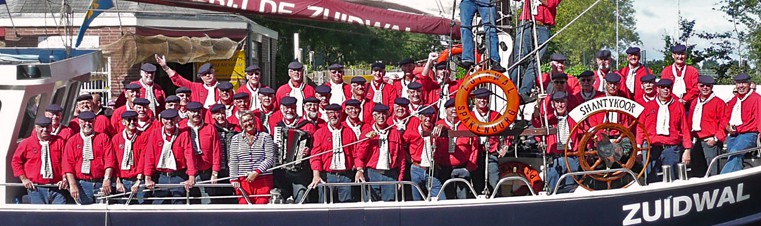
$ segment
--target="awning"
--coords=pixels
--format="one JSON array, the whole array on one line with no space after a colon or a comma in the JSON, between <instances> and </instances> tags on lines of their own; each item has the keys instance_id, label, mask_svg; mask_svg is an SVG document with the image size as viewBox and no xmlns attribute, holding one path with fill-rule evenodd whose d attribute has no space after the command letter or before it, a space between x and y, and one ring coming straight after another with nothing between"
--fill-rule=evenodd
<instances>
[{"instance_id":1,"label":"awning","mask_svg":"<svg viewBox=\"0 0 761 226\"><path fill-rule=\"evenodd\" d=\"M169 37L161 35L148 36L144 36L133 34L124 34L120 39L113 43L102 47L104 56L112 56L112 66L128 68L135 64L146 62L153 62L154 54L165 55L168 62L176 62L182 64L197 62L207 62L211 60L229 59L235 54L239 43L227 38L193 37Z\"/></svg>"}]
</instances>

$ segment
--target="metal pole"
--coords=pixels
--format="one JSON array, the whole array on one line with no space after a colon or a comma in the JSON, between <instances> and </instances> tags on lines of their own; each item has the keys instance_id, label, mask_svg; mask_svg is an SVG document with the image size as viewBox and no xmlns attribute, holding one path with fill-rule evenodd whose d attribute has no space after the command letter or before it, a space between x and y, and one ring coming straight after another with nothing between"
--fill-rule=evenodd
<instances>
[{"instance_id":1,"label":"metal pole","mask_svg":"<svg viewBox=\"0 0 761 226\"><path fill-rule=\"evenodd\" d=\"M615 41L616 53L615 58L616 56L616 61L615 64L617 69L619 66L618 61L619 63L619 19L620 15L619 10L619 0L616 0L616 8L615 12L616 20L616 25L615 29L616 35Z\"/></svg>"}]
</instances>

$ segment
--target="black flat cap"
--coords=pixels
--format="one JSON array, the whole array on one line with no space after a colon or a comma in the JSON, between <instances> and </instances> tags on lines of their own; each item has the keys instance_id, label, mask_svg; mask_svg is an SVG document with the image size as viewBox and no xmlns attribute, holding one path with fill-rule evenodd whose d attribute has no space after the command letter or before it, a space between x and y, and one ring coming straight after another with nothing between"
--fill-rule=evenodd
<instances>
[{"instance_id":1,"label":"black flat cap","mask_svg":"<svg viewBox=\"0 0 761 226\"><path fill-rule=\"evenodd\" d=\"M401 97L399 97L394 100L394 104L400 105L403 106L408 106L410 102L407 98Z\"/></svg>"},{"instance_id":2,"label":"black flat cap","mask_svg":"<svg viewBox=\"0 0 761 226\"><path fill-rule=\"evenodd\" d=\"M97 116L93 113L89 111L84 111L86 112L80 112L78 116L78 119L89 121L95 119L96 117Z\"/></svg>"},{"instance_id":3,"label":"black flat cap","mask_svg":"<svg viewBox=\"0 0 761 226\"><path fill-rule=\"evenodd\" d=\"M568 79L568 75L564 73L556 73L558 74L553 74L551 78L552 80L561 79Z\"/></svg>"},{"instance_id":4,"label":"black flat cap","mask_svg":"<svg viewBox=\"0 0 761 226\"><path fill-rule=\"evenodd\" d=\"M132 102L137 105L146 106L150 104L150 101L144 98L134 98L136 99Z\"/></svg>"},{"instance_id":5,"label":"black flat cap","mask_svg":"<svg viewBox=\"0 0 761 226\"><path fill-rule=\"evenodd\" d=\"M221 91L226 91L231 90L233 89L233 85L231 83L227 82L219 82L218 86L217 84L217 89L219 89Z\"/></svg>"},{"instance_id":6,"label":"black flat cap","mask_svg":"<svg viewBox=\"0 0 761 226\"><path fill-rule=\"evenodd\" d=\"M589 70L587 70L583 71L583 72L579 74L579 77L589 77L594 76L594 72L593 72Z\"/></svg>"},{"instance_id":7,"label":"black flat cap","mask_svg":"<svg viewBox=\"0 0 761 226\"><path fill-rule=\"evenodd\" d=\"M286 96L282 98L281 97L280 104L284 106L288 106L295 105L297 103L297 99L293 97L287 96Z\"/></svg>"},{"instance_id":8,"label":"black flat cap","mask_svg":"<svg viewBox=\"0 0 761 226\"><path fill-rule=\"evenodd\" d=\"M707 76L699 76L698 78L698 82L701 84L710 85L714 85L715 83L715 81L713 77Z\"/></svg>"},{"instance_id":9,"label":"black flat cap","mask_svg":"<svg viewBox=\"0 0 761 226\"><path fill-rule=\"evenodd\" d=\"M448 64L448 62L446 61L442 61L444 62L437 63L435 66L436 69L438 70L449 69Z\"/></svg>"},{"instance_id":10,"label":"black flat cap","mask_svg":"<svg viewBox=\"0 0 761 226\"><path fill-rule=\"evenodd\" d=\"M305 99L304 98L304 103L318 103L321 101L315 97L309 97Z\"/></svg>"},{"instance_id":11,"label":"black flat cap","mask_svg":"<svg viewBox=\"0 0 761 226\"><path fill-rule=\"evenodd\" d=\"M331 64L328 68L330 70L339 70L344 68L344 65L343 65L339 63L335 63Z\"/></svg>"},{"instance_id":12,"label":"black flat cap","mask_svg":"<svg viewBox=\"0 0 761 226\"><path fill-rule=\"evenodd\" d=\"M321 94L330 94L331 92L331 88L328 86L324 85L320 85L315 88L315 92Z\"/></svg>"},{"instance_id":13,"label":"black flat cap","mask_svg":"<svg viewBox=\"0 0 761 226\"><path fill-rule=\"evenodd\" d=\"M488 91L490 90L483 88L481 88L471 92L472 97L473 96L483 98L489 97L491 95L491 91Z\"/></svg>"},{"instance_id":14,"label":"black flat cap","mask_svg":"<svg viewBox=\"0 0 761 226\"><path fill-rule=\"evenodd\" d=\"M222 112L224 112L226 108L223 104L215 104L210 107L210 111L213 113Z\"/></svg>"},{"instance_id":15,"label":"black flat cap","mask_svg":"<svg viewBox=\"0 0 761 226\"><path fill-rule=\"evenodd\" d=\"M365 84L367 82L365 78L361 76L355 76L357 77L352 77L351 79L351 83L356 84Z\"/></svg>"},{"instance_id":16,"label":"black flat cap","mask_svg":"<svg viewBox=\"0 0 761 226\"><path fill-rule=\"evenodd\" d=\"M272 95L276 93L275 90L269 87L264 87L259 90L259 94Z\"/></svg>"},{"instance_id":17,"label":"black flat cap","mask_svg":"<svg viewBox=\"0 0 761 226\"><path fill-rule=\"evenodd\" d=\"M199 76L199 77L206 74L210 73L213 68L213 65L210 63L206 63L202 65L198 70L197 76Z\"/></svg>"},{"instance_id":18,"label":"black flat cap","mask_svg":"<svg viewBox=\"0 0 761 226\"><path fill-rule=\"evenodd\" d=\"M612 83L616 83L620 82L621 78L621 76L619 74L612 72L607 74L606 73L605 78L606 82Z\"/></svg>"},{"instance_id":19,"label":"black flat cap","mask_svg":"<svg viewBox=\"0 0 761 226\"><path fill-rule=\"evenodd\" d=\"M744 73L739 73L738 75L734 77L734 80L737 82L742 82L749 81L751 77L748 74Z\"/></svg>"},{"instance_id":20,"label":"black flat cap","mask_svg":"<svg viewBox=\"0 0 761 226\"><path fill-rule=\"evenodd\" d=\"M191 93L191 89L187 87L181 87L177 88L175 93L184 93L188 94Z\"/></svg>"},{"instance_id":21,"label":"black flat cap","mask_svg":"<svg viewBox=\"0 0 761 226\"><path fill-rule=\"evenodd\" d=\"M138 113L134 111L126 111L122 113L121 116L122 119L135 119L138 115Z\"/></svg>"},{"instance_id":22,"label":"black flat cap","mask_svg":"<svg viewBox=\"0 0 761 226\"><path fill-rule=\"evenodd\" d=\"M640 49L639 47L629 47L626 51L627 54L639 54L641 50Z\"/></svg>"},{"instance_id":23,"label":"black flat cap","mask_svg":"<svg viewBox=\"0 0 761 226\"><path fill-rule=\"evenodd\" d=\"M246 66L245 72L253 72L257 70L258 70L262 69L256 64L253 64L251 65L247 67Z\"/></svg>"},{"instance_id":24,"label":"black flat cap","mask_svg":"<svg viewBox=\"0 0 761 226\"><path fill-rule=\"evenodd\" d=\"M132 83L125 85L125 90L139 91L141 89L141 85Z\"/></svg>"},{"instance_id":25,"label":"black flat cap","mask_svg":"<svg viewBox=\"0 0 761 226\"><path fill-rule=\"evenodd\" d=\"M233 99L249 99L250 96L249 93L243 92L239 92L241 93L236 93L233 97Z\"/></svg>"},{"instance_id":26,"label":"black flat cap","mask_svg":"<svg viewBox=\"0 0 761 226\"><path fill-rule=\"evenodd\" d=\"M674 46L671 49L672 53L685 53L687 51L687 47L684 45L679 44Z\"/></svg>"},{"instance_id":27,"label":"black flat cap","mask_svg":"<svg viewBox=\"0 0 761 226\"><path fill-rule=\"evenodd\" d=\"M386 67L384 63L377 62L372 64L371 65L371 69L376 70L385 70Z\"/></svg>"},{"instance_id":28,"label":"black flat cap","mask_svg":"<svg viewBox=\"0 0 761 226\"><path fill-rule=\"evenodd\" d=\"M346 101L343 103L347 106L357 106L357 107L361 105L361 102L359 100L353 99L351 99Z\"/></svg>"},{"instance_id":29,"label":"black flat cap","mask_svg":"<svg viewBox=\"0 0 761 226\"><path fill-rule=\"evenodd\" d=\"M51 104L47 106L45 110L46 112L57 113L62 112L63 110L63 109L60 105L56 104Z\"/></svg>"},{"instance_id":30,"label":"black flat cap","mask_svg":"<svg viewBox=\"0 0 761 226\"><path fill-rule=\"evenodd\" d=\"M399 63L400 67L402 65L414 63L414 60L411 58L406 58L402 59Z\"/></svg>"},{"instance_id":31,"label":"black flat cap","mask_svg":"<svg viewBox=\"0 0 761 226\"><path fill-rule=\"evenodd\" d=\"M559 53L555 53L551 55L550 58L551 61L565 61L568 59L565 56Z\"/></svg>"},{"instance_id":32,"label":"black flat cap","mask_svg":"<svg viewBox=\"0 0 761 226\"><path fill-rule=\"evenodd\" d=\"M165 99L166 104L167 103L178 103L180 101L179 97L178 97L175 95L171 95L169 96Z\"/></svg>"},{"instance_id":33,"label":"black flat cap","mask_svg":"<svg viewBox=\"0 0 761 226\"><path fill-rule=\"evenodd\" d=\"M422 88L422 84L421 84L417 82L411 82L408 86L407 85L408 89L415 90L420 90Z\"/></svg>"},{"instance_id":34,"label":"black flat cap","mask_svg":"<svg viewBox=\"0 0 761 226\"><path fill-rule=\"evenodd\" d=\"M655 82L656 76L652 74L649 74L649 73L639 79L641 80L639 81L644 82Z\"/></svg>"},{"instance_id":35,"label":"black flat cap","mask_svg":"<svg viewBox=\"0 0 761 226\"><path fill-rule=\"evenodd\" d=\"M388 106L381 104L377 104L373 107L373 111L376 112L388 112L389 108Z\"/></svg>"},{"instance_id":36,"label":"black flat cap","mask_svg":"<svg viewBox=\"0 0 761 226\"><path fill-rule=\"evenodd\" d=\"M611 58L612 53L608 50L601 50L597 52L596 57L596 58L600 59L604 59Z\"/></svg>"},{"instance_id":37,"label":"black flat cap","mask_svg":"<svg viewBox=\"0 0 761 226\"><path fill-rule=\"evenodd\" d=\"M303 69L303 65L301 63L297 61L293 61L288 64L288 69L299 70L299 69Z\"/></svg>"},{"instance_id":38,"label":"black flat cap","mask_svg":"<svg viewBox=\"0 0 761 226\"><path fill-rule=\"evenodd\" d=\"M52 119L44 116L38 116L35 120L35 125L46 127L51 125L52 123Z\"/></svg>"},{"instance_id":39,"label":"black flat cap","mask_svg":"<svg viewBox=\"0 0 761 226\"><path fill-rule=\"evenodd\" d=\"M455 105L455 99L450 99L448 100L447 100L444 106L445 108L454 107Z\"/></svg>"},{"instance_id":40,"label":"black flat cap","mask_svg":"<svg viewBox=\"0 0 761 226\"><path fill-rule=\"evenodd\" d=\"M156 66L150 63L143 63L140 68L142 71L149 72L155 72L157 68L156 67Z\"/></svg>"},{"instance_id":41,"label":"black flat cap","mask_svg":"<svg viewBox=\"0 0 761 226\"><path fill-rule=\"evenodd\" d=\"M171 109L165 109L167 110L163 110L160 114L160 117L164 119L173 119L179 116L179 114L177 110Z\"/></svg>"},{"instance_id":42,"label":"black flat cap","mask_svg":"<svg viewBox=\"0 0 761 226\"><path fill-rule=\"evenodd\" d=\"M656 86L663 87L669 87L673 86L673 81L670 79L660 79L660 80L656 82Z\"/></svg>"},{"instance_id":43,"label":"black flat cap","mask_svg":"<svg viewBox=\"0 0 761 226\"><path fill-rule=\"evenodd\" d=\"M419 112L419 114L427 116L430 116L435 114L435 111L433 107L427 107L425 108Z\"/></svg>"},{"instance_id":44,"label":"black flat cap","mask_svg":"<svg viewBox=\"0 0 761 226\"><path fill-rule=\"evenodd\" d=\"M81 94L83 95L79 95L76 99L77 102L82 101L83 101L87 100L92 101L93 99L92 95L88 94Z\"/></svg>"},{"instance_id":45,"label":"black flat cap","mask_svg":"<svg viewBox=\"0 0 761 226\"><path fill-rule=\"evenodd\" d=\"M197 111L202 109L203 108L203 104L199 102L191 102L186 105L186 108L191 111Z\"/></svg>"},{"instance_id":46,"label":"black flat cap","mask_svg":"<svg viewBox=\"0 0 761 226\"><path fill-rule=\"evenodd\" d=\"M336 104L331 104L327 106L326 105L325 110L334 111L341 111L342 109L342 107L340 105Z\"/></svg>"},{"instance_id":47,"label":"black flat cap","mask_svg":"<svg viewBox=\"0 0 761 226\"><path fill-rule=\"evenodd\" d=\"M557 101L564 100L567 98L567 94L564 92L555 92L551 97L553 101Z\"/></svg>"}]
</instances>

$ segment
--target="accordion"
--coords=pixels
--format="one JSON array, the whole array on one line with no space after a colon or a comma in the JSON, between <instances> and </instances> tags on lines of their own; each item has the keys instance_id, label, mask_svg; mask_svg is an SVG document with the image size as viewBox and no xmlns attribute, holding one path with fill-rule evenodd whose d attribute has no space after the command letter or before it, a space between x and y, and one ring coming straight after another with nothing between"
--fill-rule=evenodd
<instances>
[{"instance_id":1,"label":"accordion","mask_svg":"<svg viewBox=\"0 0 761 226\"><path fill-rule=\"evenodd\" d=\"M308 161L303 161L305 153L301 151L306 147L312 147L312 140L310 134L305 131L297 129L283 127L278 125L274 129L274 134L273 139L277 147L278 153L276 164L279 165L296 162L283 168L287 170L292 171L298 171L308 164Z\"/></svg>"}]
</instances>

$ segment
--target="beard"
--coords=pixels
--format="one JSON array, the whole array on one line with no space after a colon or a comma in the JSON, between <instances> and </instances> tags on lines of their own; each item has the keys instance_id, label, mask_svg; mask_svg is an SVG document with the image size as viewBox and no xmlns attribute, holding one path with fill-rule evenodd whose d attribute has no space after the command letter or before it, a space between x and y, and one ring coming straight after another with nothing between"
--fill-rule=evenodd
<instances>
[{"instance_id":1,"label":"beard","mask_svg":"<svg viewBox=\"0 0 761 226\"><path fill-rule=\"evenodd\" d=\"M316 112L308 111L307 113L306 111L306 116L311 119L313 119L317 118L318 114L318 112Z\"/></svg>"},{"instance_id":2,"label":"beard","mask_svg":"<svg viewBox=\"0 0 761 226\"><path fill-rule=\"evenodd\" d=\"M284 114L284 118L288 120L294 120L292 119L296 118L295 114Z\"/></svg>"}]
</instances>

